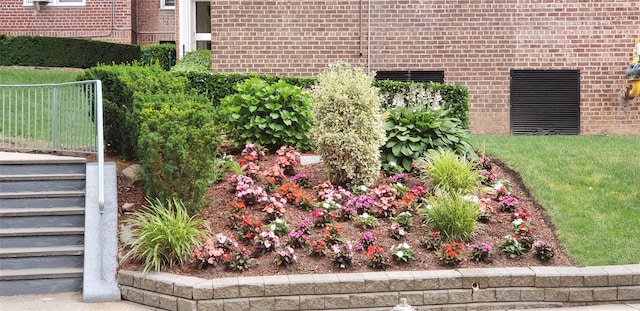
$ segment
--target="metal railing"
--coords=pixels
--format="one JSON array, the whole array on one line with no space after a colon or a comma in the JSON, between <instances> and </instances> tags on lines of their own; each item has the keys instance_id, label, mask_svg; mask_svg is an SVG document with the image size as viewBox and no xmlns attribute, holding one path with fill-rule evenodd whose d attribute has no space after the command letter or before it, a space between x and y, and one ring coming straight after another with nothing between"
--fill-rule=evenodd
<instances>
[{"instance_id":1,"label":"metal railing","mask_svg":"<svg viewBox=\"0 0 640 311\"><path fill-rule=\"evenodd\" d=\"M97 153L98 145L98 130L96 116L102 108L101 87L100 81L83 81L77 82L54 84L14 85L0 85L0 100L2 104L0 132L2 136L0 140L0 149L7 151L59 151L85 153Z\"/></svg>"}]
</instances>

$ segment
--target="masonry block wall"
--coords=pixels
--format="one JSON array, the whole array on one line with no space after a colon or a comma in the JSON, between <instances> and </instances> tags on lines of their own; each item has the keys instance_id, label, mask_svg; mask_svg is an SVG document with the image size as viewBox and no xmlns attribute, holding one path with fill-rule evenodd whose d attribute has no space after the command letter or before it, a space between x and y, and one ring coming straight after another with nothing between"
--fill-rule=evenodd
<instances>
[{"instance_id":1,"label":"masonry block wall","mask_svg":"<svg viewBox=\"0 0 640 311\"><path fill-rule=\"evenodd\" d=\"M176 27L176 9L160 9L160 0L137 0L137 21L135 29L137 29L138 40L137 44L144 45L156 43L160 43L162 41L175 41Z\"/></svg>"},{"instance_id":2,"label":"masonry block wall","mask_svg":"<svg viewBox=\"0 0 640 311\"><path fill-rule=\"evenodd\" d=\"M69 37L93 39L110 42L130 44L135 43L136 39L133 30L133 21L134 0L100 1L87 0L85 6L74 6L70 7L58 6L42 6L39 11L32 6L24 6L22 0L2 0L0 4L0 34L13 35L22 35L60 37Z\"/></svg>"},{"instance_id":3,"label":"masonry block wall","mask_svg":"<svg viewBox=\"0 0 640 311\"><path fill-rule=\"evenodd\" d=\"M329 1L295 0L276 1L254 0L233 1L212 0L212 54L213 70L314 76L329 64L340 60L352 63L368 65L371 70L436 70L445 72L445 82L467 85L471 98L471 131L478 134L506 134L510 133L509 86L509 70L564 69L579 70L581 75L580 133L588 135L608 134L615 135L640 135L640 99L625 109L618 101L618 92L627 84L624 71L631 57L633 39L640 36L640 19L637 0L584 1L580 0L506 1L480 0L374 0L341 0Z\"/></svg>"}]
</instances>

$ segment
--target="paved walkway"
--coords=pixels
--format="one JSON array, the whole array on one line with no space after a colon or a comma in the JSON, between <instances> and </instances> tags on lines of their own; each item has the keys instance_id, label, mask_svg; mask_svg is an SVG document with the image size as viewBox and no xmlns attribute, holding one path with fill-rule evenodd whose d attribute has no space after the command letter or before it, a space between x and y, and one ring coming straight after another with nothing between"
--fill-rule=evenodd
<instances>
[{"instance_id":1,"label":"paved walkway","mask_svg":"<svg viewBox=\"0 0 640 311\"><path fill-rule=\"evenodd\" d=\"M32 311L53 310L78 311L150 311L156 309L125 301L119 302L91 303L83 303L81 293L63 293L44 295L36 295L0 297L0 311ZM640 304L612 304L608 305L558 308L526 309L528 311L640 311Z\"/></svg>"}]
</instances>

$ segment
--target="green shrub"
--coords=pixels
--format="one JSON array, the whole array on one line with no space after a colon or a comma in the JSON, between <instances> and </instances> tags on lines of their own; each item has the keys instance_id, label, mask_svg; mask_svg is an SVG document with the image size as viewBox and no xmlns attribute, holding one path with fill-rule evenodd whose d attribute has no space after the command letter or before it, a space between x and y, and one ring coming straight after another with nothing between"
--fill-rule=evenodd
<instances>
[{"instance_id":1,"label":"green shrub","mask_svg":"<svg viewBox=\"0 0 640 311\"><path fill-rule=\"evenodd\" d=\"M212 109L205 99L201 97L196 98L179 94L141 94L136 97L137 104L143 107L139 115L140 128L138 146L140 156L139 161L142 168L143 191L150 197L157 197L163 200L176 197L187 203L190 208L189 212L193 214L206 205L205 195L209 184L216 147L219 146L220 139L212 121Z\"/></svg>"},{"instance_id":2,"label":"green shrub","mask_svg":"<svg viewBox=\"0 0 640 311\"><path fill-rule=\"evenodd\" d=\"M230 95L236 94L235 86L242 83L251 78L257 78L263 80L269 84L275 83L281 80L289 84L297 86L303 89L307 89L314 85L316 80L312 78L298 77L272 76L272 75L249 73L225 73L219 72L177 71L175 72L182 75L189 79L189 87L194 90L199 94L205 95L210 98L214 106L217 107L222 99Z\"/></svg>"},{"instance_id":3,"label":"green shrub","mask_svg":"<svg viewBox=\"0 0 640 311\"><path fill-rule=\"evenodd\" d=\"M466 194L471 193L473 188L480 181L480 174L476 169L473 163L458 155L450 149L446 149L438 148L429 150L424 158L419 159L416 163L416 167L421 177L429 180L436 191L451 193Z\"/></svg>"},{"instance_id":4,"label":"green shrub","mask_svg":"<svg viewBox=\"0 0 640 311\"><path fill-rule=\"evenodd\" d=\"M87 69L79 75L78 80L102 80L104 116L104 132L105 144L107 151L116 152L127 159L137 159L138 122L133 99L135 93L167 93L172 94L185 92L187 84L186 78L175 76L156 65L152 66L143 66L136 63L129 65L101 65Z\"/></svg>"},{"instance_id":5,"label":"green shrub","mask_svg":"<svg viewBox=\"0 0 640 311\"><path fill-rule=\"evenodd\" d=\"M194 51L188 52L179 60L176 63L171 69L171 71L180 72L191 72L204 73L211 74L211 50L196 50Z\"/></svg>"},{"instance_id":6,"label":"green shrub","mask_svg":"<svg viewBox=\"0 0 640 311\"><path fill-rule=\"evenodd\" d=\"M302 92L300 88L292 86L283 81L278 82L271 85L264 81L256 78L252 78L235 87L237 94L231 95L222 99L219 112L221 118L226 122L224 127L226 136L232 140L236 146L242 146L248 143L258 144L273 151L282 146L294 146L299 150L309 150L312 146L308 133L311 126L311 112L309 95Z\"/></svg>"},{"instance_id":7,"label":"green shrub","mask_svg":"<svg viewBox=\"0 0 640 311\"><path fill-rule=\"evenodd\" d=\"M165 70L169 70L176 62L176 45L163 43L164 44L151 44L141 47L142 55L142 60L146 65L153 64L158 64Z\"/></svg>"},{"instance_id":8,"label":"green shrub","mask_svg":"<svg viewBox=\"0 0 640 311\"><path fill-rule=\"evenodd\" d=\"M453 241L464 241L471 237L478 224L476 220L479 214L479 205L456 194L444 194L433 197L430 202L430 208L425 208L418 210L423 218L423 222L434 227L432 231L440 231L446 240Z\"/></svg>"},{"instance_id":9,"label":"green shrub","mask_svg":"<svg viewBox=\"0 0 640 311\"><path fill-rule=\"evenodd\" d=\"M132 259L144 262L143 274L152 269L159 272L163 265L173 266L177 264L184 265L191 254L191 249L201 241L207 238L207 231L202 229L209 229L206 223L188 214L187 209L181 201L175 198L165 201L156 198L153 202L148 200L148 205L142 209L133 213L131 218L125 219L125 224L132 227L132 239L123 246L131 248L122 258L122 262Z\"/></svg>"},{"instance_id":10,"label":"green shrub","mask_svg":"<svg viewBox=\"0 0 640 311\"><path fill-rule=\"evenodd\" d=\"M385 127L387 135L387 140L381 151L381 158L383 165L393 162L407 171L412 170L412 163L419 158L425 156L428 150L439 148L450 148L465 157L478 157L469 143L470 135L469 130L464 129L458 119L446 117L448 110L434 110L427 108L414 108L409 107L388 110L388 117Z\"/></svg>"},{"instance_id":11,"label":"green shrub","mask_svg":"<svg viewBox=\"0 0 640 311\"><path fill-rule=\"evenodd\" d=\"M311 136L324 163L326 172L331 182L335 184L372 185L380 171L380 147L385 143L384 114L380 107L380 97L377 89L371 85L373 78L369 76L361 68L339 63L331 66L318 76L318 86L311 91L313 100L312 111L314 126L311 131Z\"/></svg>"},{"instance_id":12,"label":"green shrub","mask_svg":"<svg viewBox=\"0 0 640 311\"><path fill-rule=\"evenodd\" d=\"M383 108L394 108L394 98L396 103L400 96L408 102L420 97L422 90L429 90L431 94L439 96L438 102L443 109L450 111L449 116L460 120L463 128L469 129L469 114L470 104L468 90L465 86L461 85L448 84L429 82L408 82L384 80L377 80L372 84L379 88L384 99Z\"/></svg>"},{"instance_id":13,"label":"green shrub","mask_svg":"<svg viewBox=\"0 0 640 311\"><path fill-rule=\"evenodd\" d=\"M31 36L0 36L0 66L33 66L56 67L87 68L102 64L117 64L128 63L141 58L140 46L112 43L95 40L55 37Z\"/></svg>"}]
</instances>

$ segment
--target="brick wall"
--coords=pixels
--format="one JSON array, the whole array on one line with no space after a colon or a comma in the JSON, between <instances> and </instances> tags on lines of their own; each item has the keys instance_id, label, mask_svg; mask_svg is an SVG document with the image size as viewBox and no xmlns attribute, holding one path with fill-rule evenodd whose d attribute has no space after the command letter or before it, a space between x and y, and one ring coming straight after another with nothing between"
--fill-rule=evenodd
<instances>
[{"instance_id":1,"label":"brick wall","mask_svg":"<svg viewBox=\"0 0 640 311\"><path fill-rule=\"evenodd\" d=\"M618 92L627 84L624 70L631 57L633 38L640 36L640 19L637 0L586 1L582 0L505 1L485 0L436 1L432 0L375 0L370 3L365 0L347 0L325 1L302 0L268 1L261 0L227 1L212 0L212 22L213 26L212 59L214 70L313 76L328 64L339 60L370 65L371 70L445 70L445 82L467 85L471 98L471 130L475 133L509 134L509 70L514 69L575 69L581 72L581 134L640 135L640 102L624 109L617 101Z\"/></svg>"},{"instance_id":2,"label":"brick wall","mask_svg":"<svg viewBox=\"0 0 640 311\"><path fill-rule=\"evenodd\" d=\"M2 0L0 4L0 33L10 35L26 35L60 37L72 37L94 39L110 42L135 44L135 36L133 30L132 0L115 0L115 6L116 13L112 21L112 1L97 1L87 0L85 6L74 7L44 6L37 12L33 6L24 6L22 0Z\"/></svg>"},{"instance_id":3,"label":"brick wall","mask_svg":"<svg viewBox=\"0 0 640 311\"><path fill-rule=\"evenodd\" d=\"M154 43L160 43L160 41L175 41L176 25L176 10L172 9L160 9L160 0L138 0L137 10L138 8L137 23L138 44L143 45Z\"/></svg>"}]
</instances>

